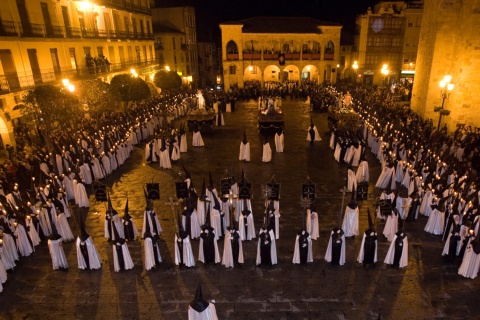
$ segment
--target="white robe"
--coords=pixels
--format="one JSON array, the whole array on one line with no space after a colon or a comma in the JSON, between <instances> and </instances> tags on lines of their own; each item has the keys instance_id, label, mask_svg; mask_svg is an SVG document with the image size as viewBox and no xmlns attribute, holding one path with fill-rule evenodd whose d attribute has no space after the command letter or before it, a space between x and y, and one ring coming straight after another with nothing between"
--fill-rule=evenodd
<instances>
[{"instance_id":1,"label":"white robe","mask_svg":"<svg viewBox=\"0 0 480 320\"><path fill-rule=\"evenodd\" d=\"M356 177L357 183L364 182L364 181L369 182L369 166L367 161L361 161L359 165L356 173Z\"/></svg>"},{"instance_id":2,"label":"white robe","mask_svg":"<svg viewBox=\"0 0 480 320\"><path fill-rule=\"evenodd\" d=\"M471 243L474 238L472 237L469 241L469 243L466 248L462 262L458 271L458 274L464 277L473 279L477 277L480 267L480 254L476 254L473 249Z\"/></svg>"},{"instance_id":3,"label":"white robe","mask_svg":"<svg viewBox=\"0 0 480 320\"><path fill-rule=\"evenodd\" d=\"M294 253L292 261L293 264L300 264L300 258L299 239L300 235L297 235L296 238L295 242ZM312 245L312 241L310 235L309 235L307 239L308 245L307 262L313 262Z\"/></svg>"},{"instance_id":4,"label":"white robe","mask_svg":"<svg viewBox=\"0 0 480 320\"><path fill-rule=\"evenodd\" d=\"M331 262L332 260L332 235L334 231L331 231L331 235L330 235L325 256L325 260L328 262ZM339 262L339 265L344 265L346 261L345 246L345 235L342 235L341 240L342 240L342 244Z\"/></svg>"},{"instance_id":5,"label":"white robe","mask_svg":"<svg viewBox=\"0 0 480 320\"><path fill-rule=\"evenodd\" d=\"M348 205L345 210L345 213L342 225L342 229L344 232L344 236L347 237L355 236L359 235L359 209L357 205L355 209L351 209Z\"/></svg>"},{"instance_id":6,"label":"white robe","mask_svg":"<svg viewBox=\"0 0 480 320\"><path fill-rule=\"evenodd\" d=\"M152 218L151 212L155 212L152 210L145 210L144 213L144 220L142 230L142 236L144 235L147 230L146 231L147 224L147 222L151 230L149 230L152 235L153 236L158 235L159 237L162 230L158 219L158 215L155 213L153 221ZM156 233L154 227L154 223L157 227L158 234Z\"/></svg>"},{"instance_id":7,"label":"white robe","mask_svg":"<svg viewBox=\"0 0 480 320\"><path fill-rule=\"evenodd\" d=\"M56 217L56 227L58 232L62 237L62 241L67 242L73 240L75 238L68 223L67 219L64 213L58 213Z\"/></svg>"},{"instance_id":8,"label":"white robe","mask_svg":"<svg viewBox=\"0 0 480 320\"><path fill-rule=\"evenodd\" d=\"M364 257L364 247L366 235L364 231L359 253L357 259L357 260L359 263L363 263ZM374 259L373 263L377 262L377 248L378 250L377 240L375 240L375 246Z\"/></svg>"},{"instance_id":9,"label":"white robe","mask_svg":"<svg viewBox=\"0 0 480 320\"><path fill-rule=\"evenodd\" d=\"M307 231L310 235L311 239L316 240L318 239L319 235L318 212L314 211L313 212L309 209L307 209L307 216L306 223Z\"/></svg>"},{"instance_id":10,"label":"white robe","mask_svg":"<svg viewBox=\"0 0 480 320\"><path fill-rule=\"evenodd\" d=\"M253 216L253 213L251 213L246 217L247 219L247 234L245 234L245 217L242 212L240 215L239 224L239 230L240 236L242 241L247 240L251 240L255 238L256 238L255 231Z\"/></svg>"},{"instance_id":11,"label":"white robe","mask_svg":"<svg viewBox=\"0 0 480 320\"><path fill-rule=\"evenodd\" d=\"M313 127L314 133L314 137L313 141L320 141L322 140L319 134L316 126ZM308 127L310 128L307 130L307 136L306 140L308 141L312 141L310 133L310 129L312 127Z\"/></svg>"},{"instance_id":12,"label":"white robe","mask_svg":"<svg viewBox=\"0 0 480 320\"><path fill-rule=\"evenodd\" d=\"M14 233L17 238L16 240L17 244L18 251L22 257L25 257L31 255L34 251L34 249L30 243L28 239L27 233L23 225L19 223L18 223L15 229L15 233Z\"/></svg>"},{"instance_id":13,"label":"white robe","mask_svg":"<svg viewBox=\"0 0 480 320\"><path fill-rule=\"evenodd\" d=\"M73 180L73 183L75 195L75 202L78 206L79 207L89 207L89 203L88 196L86 192L85 187L82 182L78 182L75 180Z\"/></svg>"},{"instance_id":14,"label":"white robe","mask_svg":"<svg viewBox=\"0 0 480 320\"><path fill-rule=\"evenodd\" d=\"M70 268L69 267L65 254L62 244L62 239L54 240L49 239L48 242L49 251L52 259L53 270L57 270L61 268L66 269Z\"/></svg>"},{"instance_id":15,"label":"white robe","mask_svg":"<svg viewBox=\"0 0 480 320\"><path fill-rule=\"evenodd\" d=\"M284 152L284 134L282 133L279 135L277 132L275 135L275 142L276 152L280 152L278 153Z\"/></svg>"},{"instance_id":16,"label":"white robe","mask_svg":"<svg viewBox=\"0 0 480 320\"><path fill-rule=\"evenodd\" d=\"M113 225L116 229L120 238L125 238L123 225L118 215L119 214L116 214L112 216L110 220L105 219L104 222L104 237L107 239L114 240L118 240L115 238L115 234L113 230L112 228L112 233L110 236L109 229L109 224L113 224Z\"/></svg>"},{"instance_id":17,"label":"white robe","mask_svg":"<svg viewBox=\"0 0 480 320\"><path fill-rule=\"evenodd\" d=\"M395 175L395 168L393 167L384 166L375 186L380 189L386 189L390 186L391 190L395 190L396 188Z\"/></svg>"},{"instance_id":18,"label":"white robe","mask_svg":"<svg viewBox=\"0 0 480 320\"><path fill-rule=\"evenodd\" d=\"M271 245L270 252L272 265L276 265L278 263L277 260L277 256L276 243L275 236L273 232L273 230L268 231L271 241ZM257 246L257 251L256 264L259 265L261 264L261 257L260 244L261 240L260 237ZM259 236L263 233L267 232L262 227L259 231Z\"/></svg>"},{"instance_id":19,"label":"white robe","mask_svg":"<svg viewBox=\"0 0 480 320\"><path fill-rule=\"evenodd\" d=\"M222 265L223 265L228 268L232 268L234 267L234 263L232 247L232 243L233 235L232 231L228 230L227 231L224 238L224 249L222 259ZM241 238L238 238L239 251L238 262L242 264L244 263L243 248ZM233 232L237 232L239 231L235 231Z\"/></svg>"},{"instance_id":20,"label":"white robe","mask_svg":"<svg viewBox=\"0 0 480 320\"><path fill-rule=\"evenodd\" d=\"M171 165L169 153L169 149L167 147L165 150L160 152L159 159L160 157L159 163L161 168L166 169L171 169Z\"/></svg>"},{"instance_id":21,"label":"white robe","mask_svg":"<svg viewBox=\"0 0 480 320\"><path fill-rule=\"evenodd\" d=\"M270 162L272 158L272 151L269 143L268 142L263 144L262 162Z\"/></svg>"},{"instance_id":22,"label":"white robe","mask_svg":"<svg viewBox=\"0 0 480 320\"><path fill-rule=\"evenodd\" d=\"M355 173L352 169L348 169L347 172L347 190L348 192L352 192L355 190L357 190L357 179ZM354 196L356 196L355 194Z\"/></svg>"},{"instance_id":23,"label":"white robe","mask_svg":"<svg viewBox=\"0 0 480 320\"><path fill-rule=\"evenodd\" d=\"M126 242L122 245L119 244L117 245L122 247L122 251L124 262L124 266L126 271L127 270L132 269L134 266L133 262L131 258L127 244ZM117 244L116 243L113 246L114 267L114 271L117 272L121 271L120 269L120 265L116 249Z\"/></svg>"},{"instance_id":24,"label":"white robe","mask_svg":"<svg viewBox=\"0 0 480 320\"><path fill-rule=\"evenodd\" d=\"M87 247L88 257L90 269L101 269L101 259L99 254L93 242L91 237L88 237L84 243ZM78 268L84 270L88 267L81 251L80 245L82 244L80 237L78 237L76 243L77 260L78 264Z\"/></svg>"},{"instance_id":25,"label":"white robe","mask_svg":"<svg viewBox=\"0 0 480 320\"><path fill-rule=\"evenodd\" d=\"M9 234L4 233L3 236L3 244L0 248L1 259L3 260L5 268L8 270L13 270L16 265L15 260L19 260L19 257L17 247L15 241L11 235Z\"/></svg>"},{"instance_id":26,"label":"white robe","mask_svg":"<svg viewBox=\"0 0 480 320\"><path fill-rule=\"evenodd\" d=\"M203 311L200 313L195 310L189 306L188 309L188 320L218 320L218 318L216 312L215 306L213 303L209 303L208 307Z\"/></svg>"},{"instance_id":27,"label":"white robe","mask_svg":"<svg viewBox=\"0 0 480 320\"><path fill-rule=\"evenodd\" d=\"M436 208L436 209L432 210L430 214L426 225L424 229L427 232L436 235L441 235L443 234L445 213L440 211Z\"/></svg>"},{"instance_id":28,"label":"white robe","mask_svg":"<svg viewBox=\"0 0 480 320\"><path fill-rule=\"evenodd\" d=\"M402 255L399 262L399 267L402 268L407 266L408 264L408 237L405 237L404 241L403 239L403 244ZM392 242L391 243L385 259L383 263L392 265L394 261L395 249L395 244L397 237L397 235L395 235Z\"/></svg>"},{"instance_id":29,"label":"white robe","mask_svg":"<svg viewBox=\"0 0 480 320\"><path fill-rule=\"evenodd\" d=\"M201 135L200 131L198 131L193 133L192 144L192 146L197 147L199 147L204 146L204 142Z\"/></svg>"},{"instance_id":30,"label":"white robe","mask_svg":"<svg viewBox=\"0 0 480 320\"><path fill-rule=\"evenodd\" d=\"M198 216L197 215L196 210L194 210L190 217L190 231L192 239L195 239L199 237L201 232L201 226L198 220ZM184 216L182 216L182 225L184 229L185 231L186 229L186 217Z\"/></svg>"},{"instance_id":31,"label":"white robe","mask_svg":"<svg viewBox=\"0 0 480 320\"><path fill-rule=\"evenodd\" d=\"M240 144L239 160L242 161L250 161L250 144L248 141L245 145L242 141Z\"/></svg>"},{"instance_id":32,"label":"white robe","mask_svg":"<svg viewBox=\"0 0 480 320\"><path fill-rule=\"evenodd\" d=\"M394 238L395 234L398 230L398 215L397 215L393 213L387 217L387 219L386 224L385 224L383 233L386 238L391 242Z\"/></svg>"},{"instance_id":33,"label":"white robe","mask_svg":"<svg viewBox=\"0 0 480 320\"><path fill-rule=\"evenodd\" d=\"M175 263L178 267L181 261L181 257L180 259L181 256L186 267L191 267L195 266L195 260L194 258L190 240L189 236L188 236L184 239L183 240L183 252L181 253L177 244L177 242L181 242L182 240L183 239L179 239L177 235L175 233L175 241L174 245L175 249Z\"/></svg>"},{"instance_id":34,"label":"white robe","mask_svg":"<svg viewBox=\"0 0 480 320\"><path fill-rule=\"evenodd\" d=\"M158 246L154 246L151 238L148 237L144 239L144 266L146 270L149 270L156 266L157 262L155 259L155 255L153 250L156 250L158 259L160 263L162 261L160 253Z\"/></svg>"},{"instance_id":35,"label":"white robe","mask_svg":"<svg viewBox=\"0 0 480 320\"><path fill-rule=\"evenodd\" d=\"M199 251L198 260L202 262L203 263L205 263L205 260L203 246L203 239L204 238L200 237L199 247ZM216 238L214 240L214 247L215 263L220 263L221 261L220 255L219 253L218 246ZM216 232L214 231L213 231L214 233Z\"/></svg>"},{"instance_id":36,"label":"white robe","mask_svg":"<svg viewBox=\"0 0 480 320\"><path fill-rule=\"evenodd\" d=\"M180 152L187 152L188 150L187 139L186 134L182 134L184 135L181 135L180 140Z\"/></svg>"}]
</instances>

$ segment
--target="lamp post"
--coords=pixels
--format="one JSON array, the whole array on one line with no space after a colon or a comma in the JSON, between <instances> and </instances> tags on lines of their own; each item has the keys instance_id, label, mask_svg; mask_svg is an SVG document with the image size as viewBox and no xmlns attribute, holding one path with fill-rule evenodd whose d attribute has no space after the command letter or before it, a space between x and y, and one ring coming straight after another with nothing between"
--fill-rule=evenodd
<instances>
[{"instance_id":1,"label":"lamp post","mask_svg":"<svg viewBox=\"0 0 480 320\"><path fill-rule=\"evenodd\" d=\"M386 79L389 73L388 65L386 64L385 63L382 67L381 72L384 78L383 81L385 86L386 84L387 86Z\"/></svg>"},{"instance_id":2,"label":"lamp post","mask_svg":"<svg viewBox=\"0 0 480 320\"><path fill-rule=\"evenodd\" d=\"M442 104L440 108L437 107L433 110L440 113L437 129L437 133L440 129L441 121L443 115L447 115L451 112L447 110L444 110L444 106L445 100L448 100L451 92L454 88L454 84L450 83L452 77L449 75L445 75L443 79L439 82L439 85L441 89L441 92Z\"/></svg>"}]
</instances>

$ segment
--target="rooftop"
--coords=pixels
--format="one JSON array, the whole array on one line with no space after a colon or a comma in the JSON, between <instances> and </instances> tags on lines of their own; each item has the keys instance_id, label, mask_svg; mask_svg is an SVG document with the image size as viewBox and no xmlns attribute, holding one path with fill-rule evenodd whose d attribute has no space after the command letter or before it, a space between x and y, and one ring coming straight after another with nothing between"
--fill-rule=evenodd
<instances>
[{"instance_id":1,"label":"rooftop","mask_svg":"<svg viewBox=\"0 0 480 320\"><path fill-rule=\"evenodd\" d=\"M322 32L318 27L325 26L336 26L341 27L342 25L338 23L326 21L323 21L307 17L268 17L263 16L259 17L255 17L237 21L230 21L221 23L221 25L243 25L242 31L245 33L312 33L321 34Z\"/></svg>"}]
</instances>

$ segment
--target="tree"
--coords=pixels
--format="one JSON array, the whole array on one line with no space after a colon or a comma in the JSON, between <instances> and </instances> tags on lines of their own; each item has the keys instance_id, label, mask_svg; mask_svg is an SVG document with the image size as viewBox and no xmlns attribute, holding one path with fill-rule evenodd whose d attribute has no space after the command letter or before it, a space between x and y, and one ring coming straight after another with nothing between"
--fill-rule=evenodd
<instances>
[{"instance_id":1,"label":"tree","mask_svg":"<svg viewBox=\"0 0 480 320\"><path fill-rule=\"evenodd\" d=\"M129 91L131 82L133 77L129 74L121 74L113 77L111 81L110 80L110 85L109 89L113 96L117 97L120 101L124 102L128 102L129 100Z\"/></svg>"},{"instance_id":2,"label":"tree","mask_svg":"<svg viewBox=\"0 0 480 320\"><path fill-rule=\"evenodd\" d=\"M114 111L116 108L116 103L111 91L110 92L109 84L98 79L93 80L86 80L79 83L77 91L80 98L80 104L88 106L88 112L96 116L106 112Z\"/></svg>"},{"instance_id":3,"label":"tree","mask_svg":"<svg viewBox=\"0 0 480 320\"><path fill-rule=\"evenodd\" d=\"M142 79L138 77L135 77L131 79L128 94L128 100L131 101L137 101L150 98L151 97L151 93L149 88L146 82Z\"/></svg>"},{"instance_id":4,"label":"tree","mask_svg":"<svg viewBox=\"0 0 480 320\"><path fill-rule=\"evenodd\" d=\"M176 72L172 71L166 72L168 71L161 70L155 74L154 81L155 85L163 90L167 90L178 89L182 86L182 81L180 77Z\"/></svg>"},{"instance_id":5,"label":"tree","mask_svg":"<svg viewBox=\"0 0 480 320\"><path fill-rule=\"evenodd\" d=\"M36 86L34 89L29 89L22 99L25 106L22 110L22 114L28 118L35 121L37 128L45 133L44 138L48 148L51 150L50 136L53 130L57 129L60 130L76 126L76 119L81 113L79 101L75 95L64 88L51 85Z\"/></svg>"}]
</instances>

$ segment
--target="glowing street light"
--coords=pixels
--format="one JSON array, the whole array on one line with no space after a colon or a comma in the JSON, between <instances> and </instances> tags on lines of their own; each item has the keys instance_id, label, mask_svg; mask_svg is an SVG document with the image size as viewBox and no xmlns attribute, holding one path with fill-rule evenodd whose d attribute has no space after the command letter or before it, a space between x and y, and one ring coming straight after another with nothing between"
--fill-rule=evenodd
<instances>
[{"instance_id":1,"label":"glowing street light","mask_svg":"<svg viewBox=\"0 0 480 320\"><path fill-rule=\"evenodd\" d=\"M168 71L170 71L170 67L167 65L166 67L165 65L165 70Z\"/></svg>"},{"instance_id":2,"label":"glowing street light","mask_svg":"<svg viewBox=\"0 0 480 320\"><path fill-rule=\"evenodd\" d=\"M133 69L130 69L131 74L135 77L138 77L138 74L135 69L131 68Z\"/></svg>"},{"instance_id":3,"label":"glowing street light","mask_svg":"<svg viewBox=\"0 0 480 320\"><path fill-rule=\"evenodd\" d=\"M67 87L67 88L72 94L75 90L75 86L73 84L69 84Z\"/></svg>"},{"instance_id":4,"label":"glowing street light","mask_svg":"<svg viewBox=\"0 0 480 320\"><path fill-rule=\"evenodd\" d=\"M436 107L434 108L434 112L439 112L439 115L440 113L437 129L437 133L440 129L441 122L443 114L444 115L449 115L450 111L449 110L445 110L444 107L445 100L448 100L451 92L454 88L454 84L450 82L452 78L451 75L445 75L443 79L439 82L439 86L441 89L441 93L442 103L441 107Z\"/></svg>"},{"instance_id":5,"label":"glowing street light","mask_svg":"<svg viewBox=\"0 0 480 320\"><path fill-rule=\"evenodd\" d=\"M63 82L64 87L68 87L69 83L69 79L62 79L62 84Z\"/></svg>"}]
</instances>

